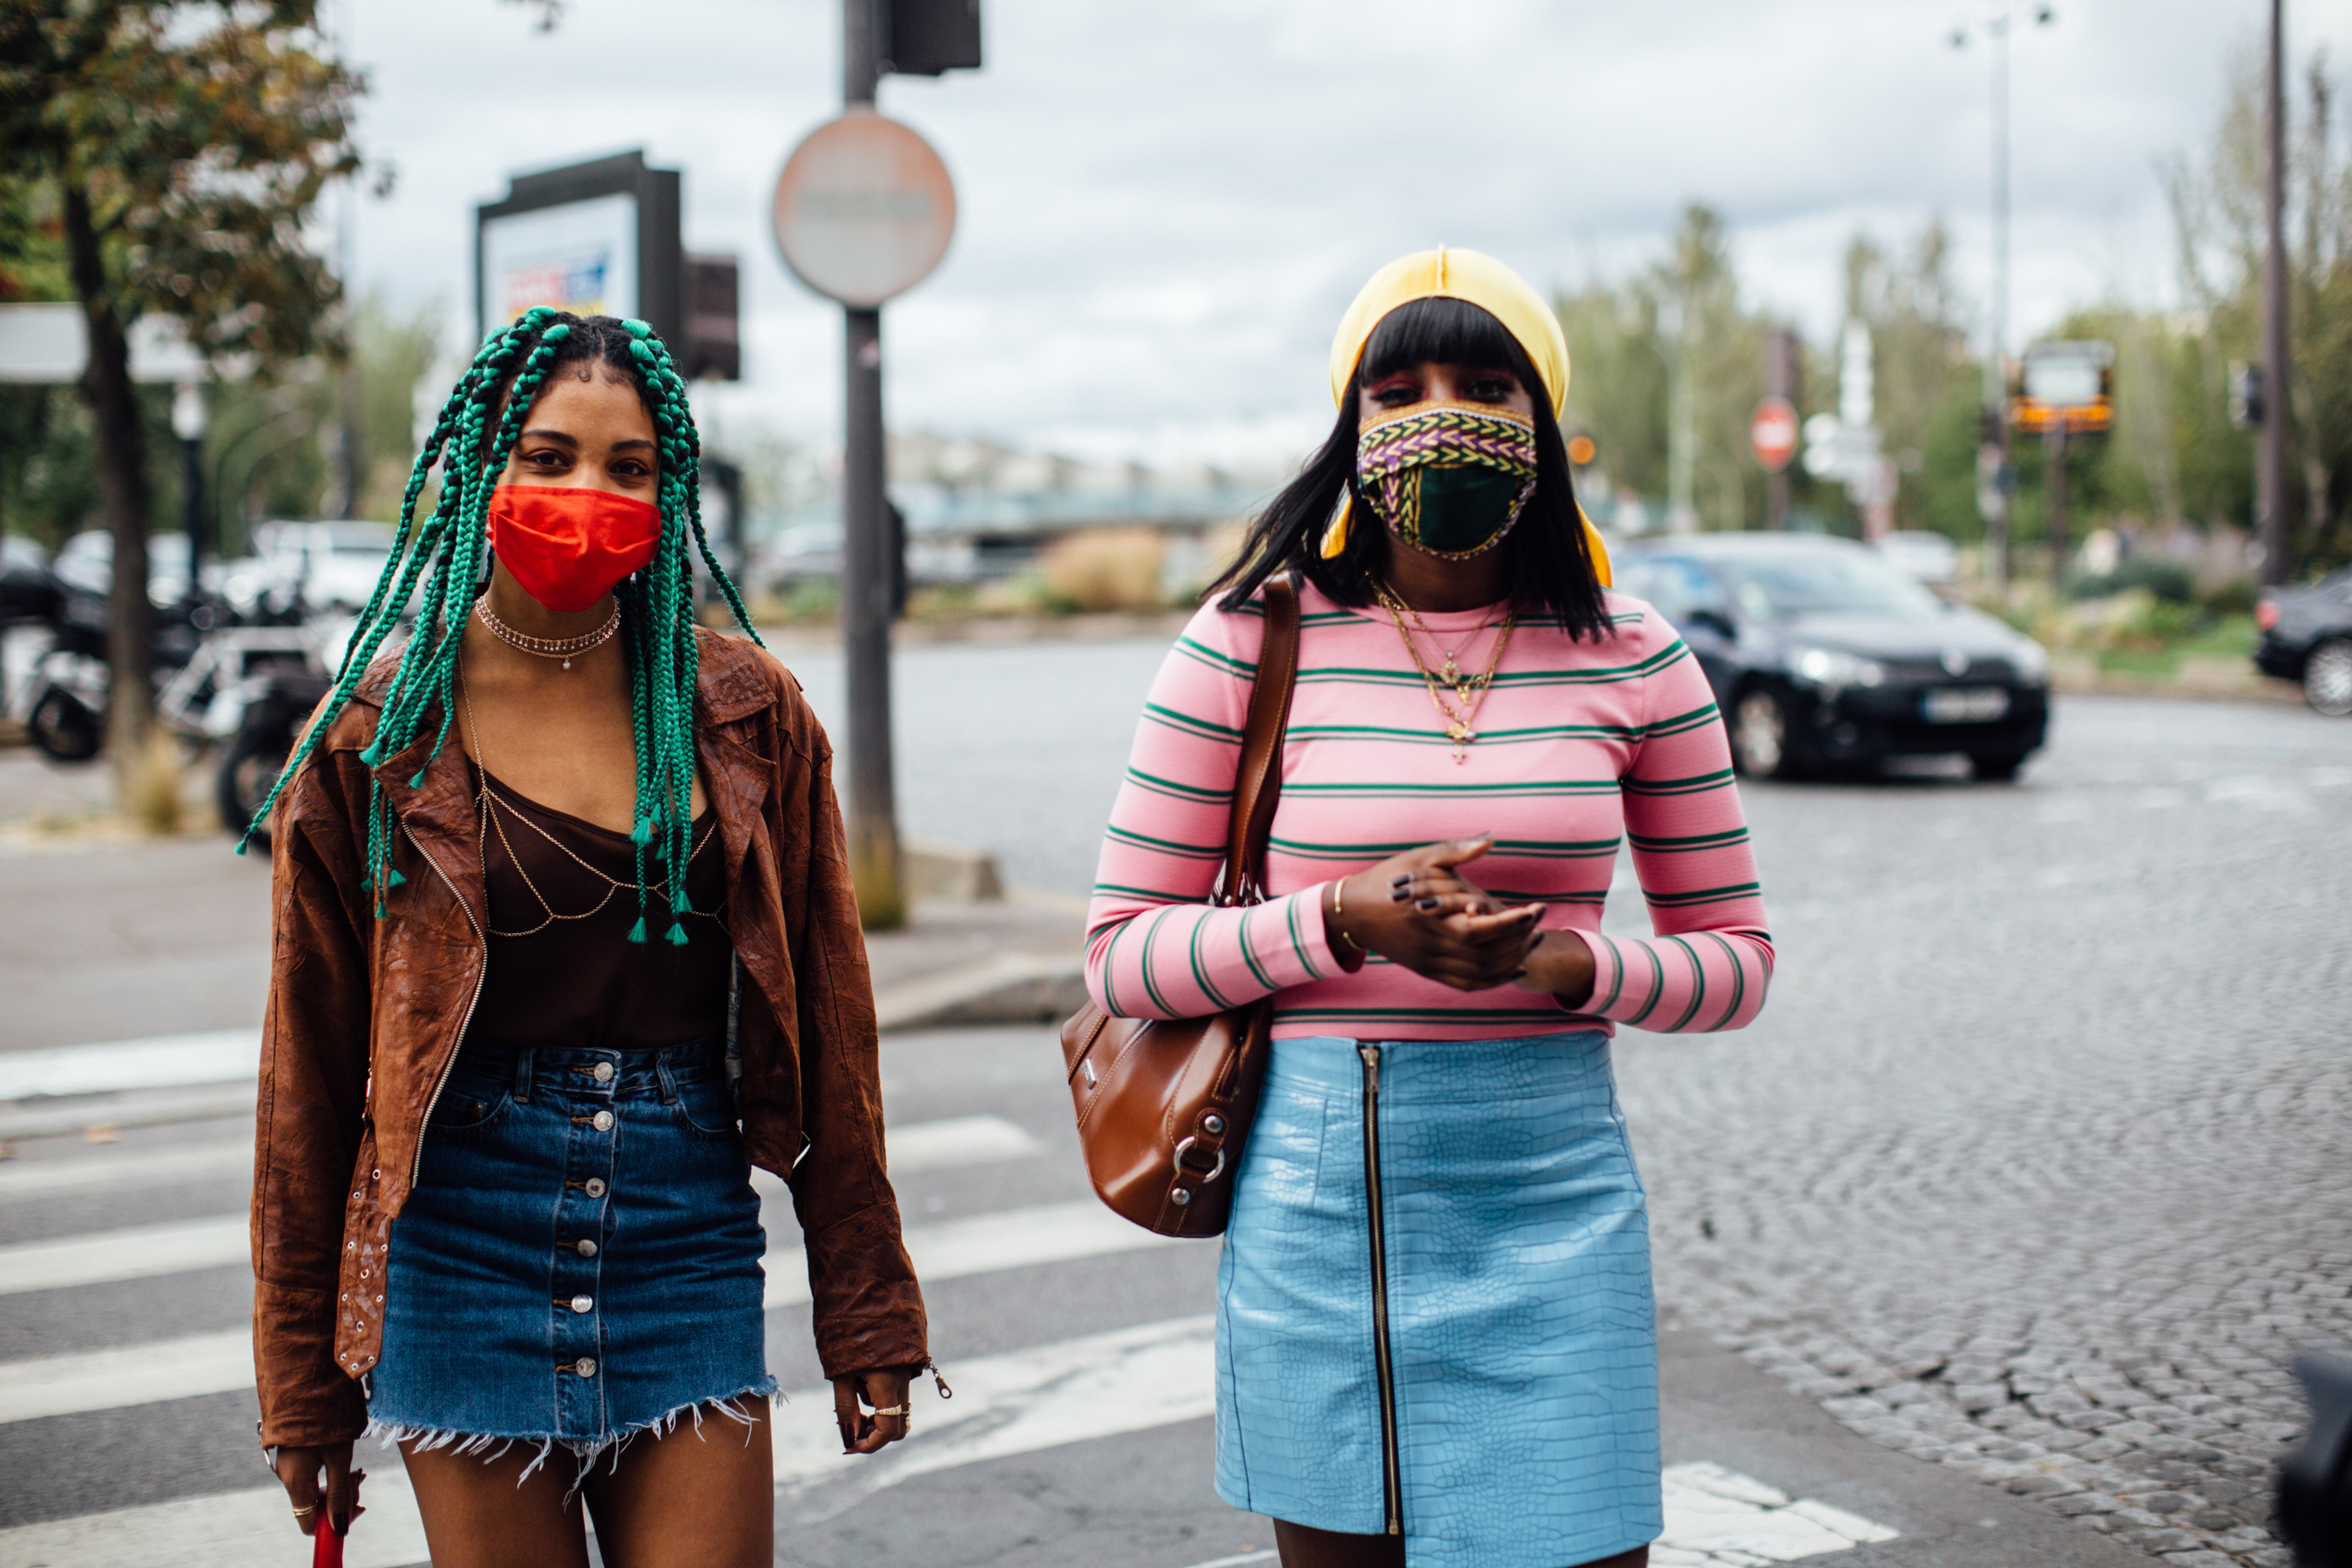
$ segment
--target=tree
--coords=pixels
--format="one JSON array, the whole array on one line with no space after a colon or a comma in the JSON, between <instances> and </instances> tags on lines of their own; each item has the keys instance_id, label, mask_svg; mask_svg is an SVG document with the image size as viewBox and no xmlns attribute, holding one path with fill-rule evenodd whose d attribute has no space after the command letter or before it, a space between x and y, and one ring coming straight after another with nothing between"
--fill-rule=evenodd
<instances>
[{"instance_id":1,"label":"tree","mask_svg":"<svg viewBox=\"0 0 2352 1568\"><path fill-rule=\"evenodd\" d=\"M1746 425L1761 388L1761 343L1770 322L1741 306L1728 232L1714 209L1695 202L1686 207L1667 255L1622 284L1590 283L1579 291L1556 293L1554 306L1569 342L1573 370L1566 417L1594 438L1611 487L1638 494L1666 494L1670 510L1688 508L1694 519L1717 530L1748 527L1761 515L1761 476L1749 455ZM1601 498L1587 497L1597 514Z\"/></svg>"},{"instance_id":2,"label":"tree","mask_svg":"<svg viewBox=\"0 0 2352 1568\"><path fill-rule=\"evenodd\" d=\"M90 416L100 510L114 539L110 742L126 794L145 757L152 718L152 627L146 587L151 497L140 405L130 374L126 333L144 313L176 318L205 354L276 364L310 352L328 334L339 289L323 259L307 246L302 226L329 182L358 174L350 121L360 79L320 52L315 0L12 0L0 13L0 183L13 203L55 206L68 280L86 321L90 354L80 389Z\"/></svg>"},{"instance_id":3,"label":"tree","mask_svg":"<svg viewBox=\"0 0 2352 1568\"><path fill-rule=\"evenodd\" d=\"M1931 529L1966 539L1979 531L1974 504L1975 430L1979 394L1979 367L1970 352L1966 312L1950 276L1951 243L1940 217L1930 217L1905 258L1892 258L1868 234L1857 234L1848 245L1845 259L1845 315L1868 326L1873 342L1874 415L1886 452L1901 473L1895 506L1897 528Z\"/></svg>"},{"instance_id":4,"label":"tree","mask_svg":"<svg viewBox=\"0 0 2352 1568\"><path fill-rule=\"evenodd\" d=\"M2250 512L2252 486L2245 436L2225 423L2229 363L2258 359L2263 240L2262 70L2250 57L2234 64L2225 107L2203 158L2177 161L2168 172L2182 288L2191 309L2188 322L2166 333L2175 347L2176 444L2185 504L2209 516L2242 519ZM2273 416L2290 419L2290 550L2300 558L2325 563L2352 557L2352 165L2334 132L2333 96L2324 55L2310 60L2301 94L2289 94L2286 173L2291 374L2284 397L2271 396Z\"/></svg>"}]
</instances>

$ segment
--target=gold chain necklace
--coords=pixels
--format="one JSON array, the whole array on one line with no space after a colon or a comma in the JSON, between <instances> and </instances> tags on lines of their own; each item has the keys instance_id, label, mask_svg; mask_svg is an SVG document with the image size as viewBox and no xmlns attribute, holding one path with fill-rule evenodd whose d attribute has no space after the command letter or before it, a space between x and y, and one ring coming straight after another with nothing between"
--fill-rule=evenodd
<instances>
[{"instance_id":1,"label":"gold chain necklace","mask_svg":"<svg viewBox=\"0 0 2352 1568\"><path fill-rule=\"evenodd\" d=\"M1444 731L1453 743L1453 760L1458 766L1465 762L1466 747L1478 737L1473 722L1493 681L1516 623L1516 608L1508 606L1486 670L1475 676L1462 675L1450 653L1445 659L1444 679L1431 670L1405 621L1409 618L1435 647L1437 641L1418 615L1383 583L1376 580L1372 585L1377 598L1389 614L1440 716ZM1466 647L1470 639L1465 637L1461 647Z\"/></svg>"}]
</instances>

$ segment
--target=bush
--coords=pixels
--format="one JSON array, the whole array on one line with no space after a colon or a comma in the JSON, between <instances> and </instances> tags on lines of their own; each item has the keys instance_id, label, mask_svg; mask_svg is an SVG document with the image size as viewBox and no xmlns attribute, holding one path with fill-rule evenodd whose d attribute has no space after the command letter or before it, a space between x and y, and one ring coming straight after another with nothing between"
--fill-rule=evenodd
<instances>
[{"instance_id":1,"label":"bush","mask_svg":"<svg viewBox=\"0 0 2352 1568\"><path fill-rule=\"evenodd\" d=\"M1158 607L1165 601L1161 583L1167 542L1156 530L1141 527L1087 529L1058 539L1044 552L1040 563L1045 598L1054 608L1093 612Z\"/></svg>"},{"instance_id":2,"label":"bush","mask_svg":"<svg viewBox=\"0 0 2352 1568\"><path fill-rule=\"evenodd\" d=\"M2254 608L2257 596L2257 585L2252 578L2242 577L2220 584L2200 595L2200 603L2207 611L2218 616L2250 616Z\"/></svg>"},{"instance_id":3,"label":"bush","mask_svg":"<svg viewBox=\"0 0 2352 1568\"><path fill-rule=\"evenodd\" d=\"M2112 574L2078 574L2070 578L2065 588L2069 597L2078 600L2104 598L2133 590L2142 590L2158 601L2174 605L2192 605L2197 599L2195 574L2188 564L2168 560L2139 558L2124 561Z\"/></svg>"}]
</instances>

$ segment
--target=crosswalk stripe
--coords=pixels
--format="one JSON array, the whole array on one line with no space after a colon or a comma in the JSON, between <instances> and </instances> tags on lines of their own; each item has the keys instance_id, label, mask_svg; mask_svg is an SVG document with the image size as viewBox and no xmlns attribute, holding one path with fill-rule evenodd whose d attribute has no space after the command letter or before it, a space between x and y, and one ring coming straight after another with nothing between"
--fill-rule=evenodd
<instances>
[{"instance_id":1,"label":"crosswalk stripe","mask_svg":"<svg viewBox=\"0 0 2352 1568\"><path fill-rule=\"evenodd\" d=\"M844 1456L834 1423L829 1386L795 1391L776 1409L772 1433L781 1523L830 1517L874 1492L939 1469L1204 1416L1213 1410L1212 1320L1200 1316L1119 1330L957 1363L953 1401L925 1400L912 1437L873 1457ZM47 1568L107 1568L133 1561L148 1568L209 1568L223 1562L258 1562L290 1556L295 1546L283 1490L270 1486L0 1531L0 1563L42 1563ZM362 1488L367 1511L345 1542L347 1568L396 1568L425 1558L423 1531L405 1476L387 1467Z\"/></svg>"},{"instance_id":2,"label":"crosswalk stripe","mask_svg":"<svg viewBox=\"0 0 2352 1568\"><path fill-rule=\"evenodd\" d=\"M0 1166L0 1201L48 1195L69 1191L179 1182L210 1176L238 1174L249 1176L253 1162L253 1144L250 1136L199 1143L124 1151L71 1158L13 1161Z\"/></svg>"},{"instance_id":3,"label":"crosswalk stripe","mask_svg":"<svg viewBox=\"0 0 2352 1568\"><path fill-rule=\"evenodd\" d=\"M253 1142L247 1137L61 1159L15 1161L0 1164L0 1201L85 1190L251 1173ZM892 1126L888 1131L888 1163L893 1173L976 1164L1028 1157L1043 1152L1044 1145L1024 1129L1003 1116L975 1115ZM764 1194L782 1191L782 1181L763 1171L754 1171L754 1183Z\"/></svg>"},{"instance_id":4,"label":"crosswalk stripe","mask_svg":"<svg viewBox=\"0 0 2352 1568\"><path fill-rule=\"evenodd\" d=\"M248 1219L241 1215L152 1225L0 1246L0 1296L148 1278L243 1262L249 1257ZM1016 1124L994 1116L975 1116L903 1125L887 1132L890 1164L898 1171L960 1167L1024 1156L1042 1149L1036 1139ZM808 1300L804 1281L780 1298L772 1280L768 1306ZM771 1177L755 1184L765 1192L782 1191L782 1182ZM777 1257L777 1268L793 1273L799 1260Z\"/></svg>"},{"instance_id":5,"label":"crosswalk stripe","mask_svg":"<svg viewBox=\"0 0 2352 1568\"><path fill-rule=\"evenodd\" d=\"M0 1247L0 1296L138 1279L211 1268L244 1261L249 1255L249 1225L245 1215L138 1226Z\"/></svg>"},{"instance_id":6,"label":"crosswalk stripe","mask_svg":"<svg viewBox=\"0 0 2352 1568\"><path fill-rule=\"evenodd\" d=\"M232 1331L0 1363L0 1424L229 1391L251 1386L250 1331L241 1328ZM908 1230L905 1238L919 1279L932 1281L1176 1244L1120 1220L1091 1200L999 1212ZM798 1247L789 1244L770 1250L764 1305L771 1309L809 1301L806 1268ZM235 1221L238 1258L244 1257L244 1221Z\"/></svg>"},{"instance_id":7,"label":"crosswalk stripe","mask_svg":"<svg viewBox=\"0 0 2352 1568\"><path fill-rule=\"evenodd\" d=\"M139 1089L250 1080L257 1077L260 1038L257 1026L159 1037L102 1044L33 1049L7 1053L7 1092L10 1099L112 1092Z\"/></svg>"},{"instance_id":8,"label":"crosswalk stripe","mask_svg":"<svg viewBox=\"0 0 2352 1568\"><path fill-rule=\"evenodd\" d=\"M252 1385L251 1329L242 1327L231 1331L0 1363L0 1424L215 1394Z\"/></svg>"},{"instance_id":9,"label":"crosswalk stripe","mask_svg":"<svg viewBox=\"0 0 2352 1568\"><path fill-rule=\"evenodd\" d=\"M954 1401L923 1401L911 1437L870 1458L841 1455L827 1387L796 1391L775 1411L772 1434L779 1525L806 1525L836 1516L869 1496L924 1475L990 1460L1207 1417L1214 1409L1213 1319L1202 1314L1129 1327L956 1363ZM0 1562L84 1568L135 1562L155 1568L184 1568L287 1555L292 1544L282 1490L265 1487L0 1531ZM1663 1474L1665 1531L1651 1551L1657 1568L1737 1568L1810 1558L1895 1537L1893 1530L1816 1501L1796 1499L1718 1465L1699 1463L1671 1466ZM388 1467L362 1489L368 1511L345 1543L349 1568L395 1568L425 1557L424 1534L405 1477ZM1238 1568L1265 1555L1243 1552L1197 1568Z\"/></svg>"},{"instance_id":10,"label":"crosswalk stripe","mask_svg":"<svg viewBox=\"0 0 2352 1568\"><path fill-rule=\"evenodd\" d=\"M1179 1244L1124 1221L1093 1200L999 1212L908 1230L905 1238L919 1280L928 1282ZM772 1309L810 1300L804 1262L776 1248L770 1253L764 1305Z\"/></svg>"}]
</instances>

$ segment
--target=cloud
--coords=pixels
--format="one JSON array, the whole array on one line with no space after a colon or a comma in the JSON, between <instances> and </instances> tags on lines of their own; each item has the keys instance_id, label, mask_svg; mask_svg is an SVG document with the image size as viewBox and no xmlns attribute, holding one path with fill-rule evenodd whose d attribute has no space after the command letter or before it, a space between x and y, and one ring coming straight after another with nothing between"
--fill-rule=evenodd
<instances>
[{"instance_id":1,"label":"cloud","mask_svg":"<svg viewBox=\"0 0 2352 1568\"><path fill-rule=\"evenodd\" d=\"M1874 0L1681 0L1630 7L1550 0L1475 0L1443 7L1390 0L1202 0L1155 8L1088 0L984 0L988 68L936 80L890 79L882 104L938 145L959 183L961 229L940 272L886 312L887 394L894 424L1036 442L1150 447L1192 429L1230 451L1250 427L1286 442L1327 417L1322 367L1332 325L1360 280L1393 254L1441 241L1495 251L1542 285L1618 273L1656 254L1685 201L1713 202L1732 222L1748 290L1824 336L1835 326L1841 250L1858 226L1899 243L1937 211L1955 227L1963 284L1981 297L1987 275L1987 55L1949 47L1948 8ZM408 301L439 297L470 325L472 206L502 195L509 174L642 145L657 164L686 170L686 241L742 258L748 382L716 395L730 426L761 423L824 441L838 423L838 314L784 274L768 229L769 188L793 142L837 110L838 6L812 0L573 0L555 35L493 0L351 0L352 51L374 81L362 124L369 149L401 167L396 195L365 205L359 226L362 281ZM2230 51L2252 44L2256 8L2218 16L2210 0L2079 0L2047 30L2021 26L2013 43L2017 336L2117 287L2159 299L2168 288L2168 241L2154 160L2202 144L2218 112ZM2297 5L2295 50L2352 38L2352 0Z\"/></svg>"}]
</instances>

